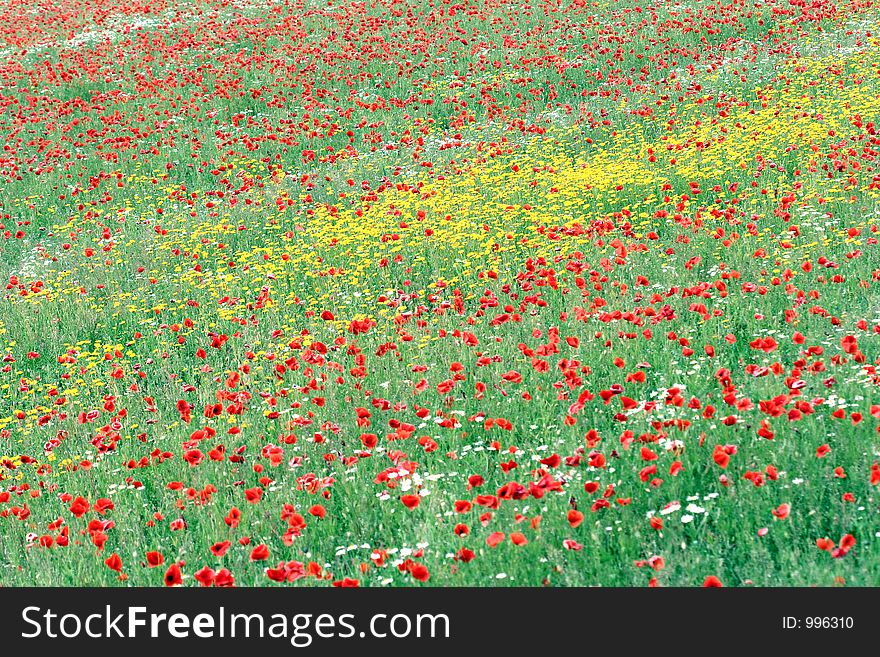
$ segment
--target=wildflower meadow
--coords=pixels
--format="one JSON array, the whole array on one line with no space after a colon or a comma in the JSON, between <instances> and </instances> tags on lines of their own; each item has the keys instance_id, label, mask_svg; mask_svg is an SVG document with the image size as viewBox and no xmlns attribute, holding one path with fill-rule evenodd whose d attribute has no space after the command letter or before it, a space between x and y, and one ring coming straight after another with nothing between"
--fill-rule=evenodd
<instances>
[{"instance_id":1,"label":"wildflower meadow","mask_svg":"<svg viewBox=\"0 0 880 657\"><path fill-rule=\"evenodd\" d=\"M863 586L880 584L880 6L873 0L6 0L0 7L0 474L0 586Z\"/></svg>"}]
</instances>

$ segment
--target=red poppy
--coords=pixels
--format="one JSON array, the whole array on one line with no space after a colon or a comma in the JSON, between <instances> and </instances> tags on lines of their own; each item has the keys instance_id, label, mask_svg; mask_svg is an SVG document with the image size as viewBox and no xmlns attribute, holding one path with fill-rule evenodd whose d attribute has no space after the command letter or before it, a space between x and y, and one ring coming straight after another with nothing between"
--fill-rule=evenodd
<instances>
[{"instance_id":1,"label":"red poppy","mask_svg":"<svg viewBox=\"0 0 880 657\"><path fill-rule=\"evenodd\" d=\"M848 551L855 546L856 542L855 537L851 534L845 534L840 541L840 548L843 550Z\"/></svg>"},{"instance_id":2,"label":"red poppy","mask_svg":"<svg viewBox=\"0 0 880 657\"><path fill-rule=\"evenodd\" d=\"M454 504L454 509L456 513L466 513L471 510L473 506L471 502L467 500L457 500Z\"/></svg>"},{"instance_id":3,"label":"red poppy","mask_svg":"<svg viewBox=\"0 0 880 657\"><path fill-rule=\"evenodd\" d=\"M571 527L574 528L578 527L583 521L585 515L578 510L572 509L567 512L567 519Z\"/></svg>"},{"instance_id":4,"label":"red poppy","mask_svg":"<svg viewBox=\"0 0 880 657\"><path fill-rule=\"evenodd\" d=\"M250 554L250 561L261 561L267 559L269 555L268 547L264 544L260 544L253 548Z\"/></svg>"},{"instance_id":5,"label":"red poppy","mask_svg":"<svg viewBox=\"0 0 880 657\"><path fill-rule=\"evenodd\" d=\"M146 558L147 566L151 568L161 566L164 562L164 557L160 552L156 551L150 551L146 553Z\"/></svg>"},{"instance_id":6,"label":"red poppy","mask_svg":"<svg viewBox=\"0 0 880 657\"><path fill-rule=\"evenodd\" d=\"M778 519L782 520L788 517L790 512L791 506L790 504L784 503L785 504L780 504L777 508L772 510L772 514Z\"/></svg>"},{"instance_id":7,"label":"red poppy","mask_svg":"<svg viewBox=\"0 0 880 657\"><path fill-rule=\"evenodd\" d=\"M92 507L98 514L103 515L107 512L114 509L114 503L110 499L104 498L99 498Z\"/></svg>"},{"instance_id":8,"label":"red poppy","mask_svg":"<svg viewBox=\"0 0 880 657\"><path fill-rule=\"evenodd\" d=\"M210 587L214 583L215 573L210 567L205 566L195 573L193 577L197 580L202 587Z\"/></svg>"},{"instance_id":9,"label":"red poppy","mask_svg":"<svg viewBox=\"0 0 880 657\"><path fill-rule=\"evenodd\" d=\"M227 514L224 520L227 525L234 529L238 526L241 518L241 513L239 509L233 507Z\"/></svg>"},{"instance_id":10,"label":"red poppy","mask_svg":"<svg viewBox=\"0 0 880 657\"><path fill-rule=\"evenodd\" d=\"M473 551L467 548L460 548L456 554L455 559L464 563L468 563L474 559L476 555Z\"/></svg>"},{"instance_id":11,"label":"red poppy","mask_svg":"<svg viewBox=\"0 0 880 657\"><path fill-rule=\"evenodd\" d=\"M713 459L718 466L722 468L726 468L730 461L730 456L724 449L721 445L716 445L713 452Z\"/></svg>"},{"instance_id":12,"label":"red poppy","mask_svg":"<svg viewBox=\"0 0 880 657\"><path fill-rule=\"evenodd\" d=\"M167 587L178 586L182 584L182 575L181 570L178 564L172 564L167 570L164 576L164 585Z\"/></svg>"},{"instance_id":13,"label":"red poppy","mask_svg":"<svg viewBox=\"0 0 880 657\"><path fill-rule=\"evenodd\" d=\"M117 572L121 572L122 568L122 561L119 555L115 551L112 555L105 560L106 566L112 570Z\"/></svg>"},{"instance_id":14,"label":"red poppy","mask_svg":"<svg viewBox=\"0 0 880 657\"><path fill-rule=\"evenodd\" d=\"M82 497L76 497L73 501L70 506L70 511L75 517L79 518L89 511L90 507L89 502Z\"/></svg>"},{"instance_id":15,"label":"red poppy","mask_svg":"<svg viewBox=\"0 0 880 657\"><path fill-rule=\"evenodd\" d=\"M400 499L402 503L409 509L414 509L419 506L421 499L419 495L412 494L402 495Z\"/></svg>"},{"instance_id":16,"label":"red poppy","mask_svg":"<svg viewBox=\"0 0 880 657\"><path fill-rule=\"evenodd\" d=\"M430 574L427 567L420 563L416 563L410 571L410 573L414 579L422 582L426 582L430 578Z\"/></svg>"},{"instance_id":17,"label":"red poppy","mask_svg":"<svg viewBox=\"0 0 880 657\"><path fill-rule=\"evenodd\" d=\"M225 588L234 586L235 582L234 576L232 574L228 569L224 568L215 573L213 583L215 587Z\"/></svg>"},{"instance_id":18,"label":"red poppy","mask_svg":"<svg viewBox=\"0 0 880 657\"><path fill-rule=\"evenodd\" d=\"M228 550L231 545L231 542L227 540L227 541L218 542L213 544L210 549L213 555L220 557L224 556Z\"/></svg>"}]
</instances>

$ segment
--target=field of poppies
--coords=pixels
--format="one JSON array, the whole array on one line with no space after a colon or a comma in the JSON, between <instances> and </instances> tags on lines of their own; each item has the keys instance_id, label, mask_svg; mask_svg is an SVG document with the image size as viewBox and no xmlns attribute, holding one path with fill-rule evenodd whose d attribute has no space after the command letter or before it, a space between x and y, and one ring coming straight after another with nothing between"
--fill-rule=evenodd
<instances>
[{"instance_id":1,"label":"field of poppies","mask_svg":"<svg viewBox=\"0 0 880 657\"><path fill-rule=\"evenodd\" d=\"M871 0L368 0L8 0L0 10L0 278L5 287L0 314L0 585L377 586L818 586L880 585L880 5Z\"/></svg>"}]
</instances>

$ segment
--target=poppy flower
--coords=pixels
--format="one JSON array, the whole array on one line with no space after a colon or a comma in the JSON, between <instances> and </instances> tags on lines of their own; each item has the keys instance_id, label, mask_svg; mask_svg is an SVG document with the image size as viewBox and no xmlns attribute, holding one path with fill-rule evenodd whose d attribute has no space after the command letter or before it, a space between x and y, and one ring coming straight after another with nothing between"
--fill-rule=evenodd
<instances>
[{"instance_id":1,"label":"poppy flower","mask_svg":"<svg viewBox=\"0 0 880 657\"><path fill-rule=\"evenodd\" d=\"M835 546L834 542L827 538L818 538L816 542L817 547L821 550L830 552Z\"/></svg>"},{"instance_id":2,"label":"poppy flower","mask_svg":"<svg viewBox=\"0 0 880 657\"><path fill-rule=\"evenodd\" d=\"M407 494L400 497L401 501L407 508L412 510L419 506L421 499L419 495Z\"/></svg>"},{"instance_id":3,"label":"poppy flower","mask_svg":"<svg viewBox=\"0 0 880 657\"><path fill-rule=\"evenodd\" d=\"M215 587L223 588L232 587L235 585L235 579L232 573L228 569L224 568L215 573L213 583Z\"/></svg>"},{"instance_id":4,"label":"poppy flower","mask_svg":"<svg viewBox=\"0 0 880 657\"><path fill-rule=\"evenodd\" d=\"M73 501L70 506L70 511L75 517L80 518L88 512L90 508L90 503L82 497L76 497Z\"/></svg>"},{"instance_id":5,"label":"poppy flower","mask_svg":"<svg viewBox=\"0 0 880 657\"><path fill-rule=\"evenodd\" d=\"M104 498L99 498L92 507L98 514L103 515L107 512L115 508L114 503L110 499Z\"/></svg>"},{"instance_id":6,"label":"poppy flower","mask_svg":"<svg viewBox=\"0 0 880 657\"><path fill-rule=\"evenodd\" d=\"M268 547L264 544L260 544L253 548L250 554L250 561L261 561L267 559L269 555Z\"/></svg>"},{"instance_id":7,"label":"poppy flower","mask_svg":"<svg viewBox=\"0 0 880 657\"><path fill-rule=\"evenodd\" d=\"M210 587L214 583L215 573L209 566L205 566L193 575L193 576L199 583L201 587Z\"/></svg>"},{"instance_id":8,"label":"poppy flower","mask_svg":"<svg viewBox=\"0 0 880 657\"><path fill-rule=\"evenodd\" d=\"M167 570L164 576L163 580L166 587L178 586L182 584L182 573L178 564L172 564Z\"/></svg>"},{"instance_id":9,"label":"poppy flower","mask_svg":"<svg viewBox=\"0 0 880 657\"><path fill-rule=\"evenodd\" d=\"M122 568L122 561L119 555L114 552L104 562L106 566L112 570L117 572L121 572Z\"/></svg>"},{"instance_id":10,"label":"poppy flower","mask_svg":"<svg viewBox=\"0 0 880 657\"><path fill-rule=\"evenodd\" d=\"M468 563L474 559L476 555L473 551L467 548L461 548L456 552L455 559L464 563Z\"/></svg>"},{"instance_id":11,"label":"poppy flower","mask_svg":"<svg viewBox=\"0 0 880 657\"><path fill-rule=\"evenodd\" d=\"M648 565L652 568L657 571L662 570L665 566L665 560L660 556L653 556L648 559Z\"/></svg>"},{"instance_id":12,"label":"poppy flower","mask_svg":"<svg viewBox=\"0 0 880 657\"><path fill-rule=\"evenodd\" d=\"M240 522L241 518L241 511L234 506L227 514L224 521L227 525L233 529L237 527Z\"/></svg>"},{"instance_id":13,"label":"poppy flower","mask_svg":"<svg viewBox=\"0 0 880 657\"><path fill-rule=\"evenodd\" d=\"M227 540L227 541L218 542L213 544L210 548L210 550L215 557L221 557L225 555L231 545L231 542Z\"/></svg>"},{"instance_id":14,"label":"poppy flower","mask_svg":"<svg viewBox=\"0 0 880 657\"><path fill-rule=\"evenodd\" d=\"M473 506L471 502L467 500L457 500L454 504L454 509L456 513L466 513L471 510Z\"/></svg>"},{"instance_id":15,"label":"poppy flower","mask_svg":"<svg viewBox=\"0 0 880 657\"><path fill-rule=\"evenodd\" d=\"M790 513L791 505L787 503L783 503L785 504L780 504L777 508L772 510L772 514L778 519L782 520L788 517Z\"/></svg>"},{"instance_id":16,"label":"poppy flower","mask_svg":"<svg viewBox=\"0 0 880 657\"><path fill-rule=\"evenodd\" d=\"M839 548L840 552L840 556L842 556L852 549L856 545L856 540L852 534L846 534L840 539Z\"/></svg>"},{"instance_id":17,"label":"poppy flower","mask_svg":"<svg viewBox=\"0 0 880 657\"><path fill-rule=\"evenodd\" d=\"M730 462L730 456L723 446L719 445L716 445L713 451L713 459L718 466L722 468L726 468Z\"/></svg>"},{"instance_id":18,"label":"poppy flower","mask_svg":"<svg viewBox=\"0 0 880 657\"><path fill-rule=\"evenodd\" d=\"M416 563L410 571L410 573L414 579L422 582L426 582L430 578L430 574L427 567L420 563Z\"/></svg>"},{"instance_id":19,"label":"poppy flower","mask_svg":"<svg viewBox=\"0 0 880 657\"><path fill-rule=\"evenodd\" d=\"M160 552L156 551L150 551L146 553L146 558L147 566L151 568L158 567L164 563L164 557Z\"/></svg>"}]
</instances>

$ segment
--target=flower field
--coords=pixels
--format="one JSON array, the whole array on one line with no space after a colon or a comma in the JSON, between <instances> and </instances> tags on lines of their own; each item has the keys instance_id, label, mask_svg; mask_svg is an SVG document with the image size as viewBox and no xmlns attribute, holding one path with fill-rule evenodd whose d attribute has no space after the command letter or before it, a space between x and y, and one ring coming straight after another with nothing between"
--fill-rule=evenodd
<instances>
[{"instance_id":1,"label":"flower field","mask_svg":"<svg viewBox=\"0 0 880 657\"><path fill-rule=\"evenodd\" d=\"M0 369L0 585L133 586L860 586L880 584L880 7L870 0L558 0L518 2L503 0L8 0L0 10Z\"/></svg>"}]
</instances>

